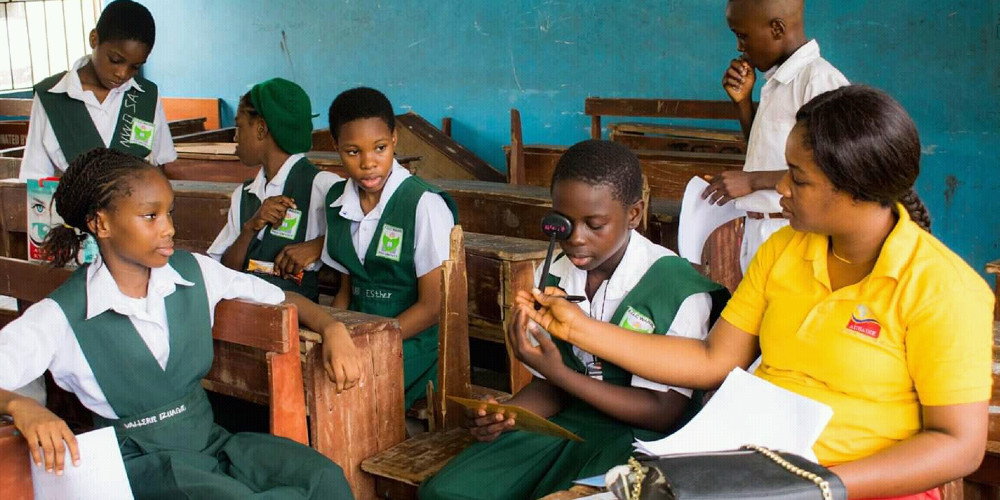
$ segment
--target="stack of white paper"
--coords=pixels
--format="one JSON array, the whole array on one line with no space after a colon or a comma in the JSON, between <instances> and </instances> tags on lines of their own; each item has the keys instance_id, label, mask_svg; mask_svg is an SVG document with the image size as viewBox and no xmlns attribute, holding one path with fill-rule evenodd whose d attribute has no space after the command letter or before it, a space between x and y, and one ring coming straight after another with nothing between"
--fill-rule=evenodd
<instances>
[{"instance_id":1,"label":"stack of white paper","mask_svg":"<svg viewBox=\"0 0 1000 500\"><path fill-rule=\"evenodd\" d=\"M682 201L678 233L678 255L695 264L701 264L702 256L702 250L708 238L714 230L735 218L745 216L745 211L737 209L733 200L721 206L713 204L701 198L701 194L709 183L700 177L694 177L688 182Z\"/></svg>"},{"instance_id":2,"label":"stack of white paper","mask_svg":"<svg viewBox=\"0 0 1000 500\"><path fill-rule=\"evenodd\" d=\"M68 448L65 453L65 467L61 476L45 471L44 466L39 467L32 462L32 480L36 499L57 499L88 500L92 499L123 500L134 500L115 433L114 427L106 427L79 435L77 439L80 455L80 466L73 466Z\"/></svg>"},{"instance_id":3,"label":"stack of white paper","mask_svg":"<svg viewBox=\"0 0 1000 500\"><path fill-rule=\"evenodd\" d=\"M779 387L737 368L729 374L721 387L699 413L685 426L673 434L661 440L650 442L637 441L634 446L638 452L655 456L683 453L695 453L736 449L748 443L794 453L815 462L816 458L811 448L833 415L833 410L826 405Z\"/></svg>"}]
</instances>

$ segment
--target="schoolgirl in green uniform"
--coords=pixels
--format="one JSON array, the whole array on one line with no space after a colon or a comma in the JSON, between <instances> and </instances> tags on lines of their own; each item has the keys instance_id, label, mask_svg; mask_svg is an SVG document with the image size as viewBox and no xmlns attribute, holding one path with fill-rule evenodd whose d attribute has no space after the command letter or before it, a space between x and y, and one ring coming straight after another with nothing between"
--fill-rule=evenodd
<instances>
[{"instance_id":1,"label":"schoolgirl in green uniform","mask_svg":"<svg viewBox=\"0 0 1000 500\"><path fill-rule=\"evenodd\" d=\"M98 260L75 271L67 282L0 332L0 414L10 415L28 443L34 461L50 471L61 472L66 447L75 463L88 458L79 454L74 437L62 420L32 400L8 391L49 370L58 385L75 394L94 415L95 425L115 427L131 487L137 498L353 498L341 469L316 451L289 440L265 434L232 434L215 424L201 381L211 366L213 354L212 327L215 306L220 300L241 298L266 303L290 302L297 305L302 323L324 334L324 351L331 377L341 386L352 386L358 378L358 357L346 330L312 302L250 275L230 270L212 259L173 248L173 192L161 170L128 154L101 148L81 155L70 165L55 194L56 207L66 224L51 231L44 247L59 267L75 256L84 235L93 235L101 252Z\"/></svg>"},{"instance_id":2,"label":"schoolgirl in green uniform","mask_svg":"<svg viewBox=\"0 0 1000 500\"><path fill-rule=\"evenodd\" d=\"M509 334L517 356L536 377L509 401L555 422L583 438L581 443L522 431L510 432L517 416L470 410L467 414L469 431L481 441L462 452L419 490L422 499L513 499L536 498L570 487L573 480L605 473L610 467L625 462L632 452L635 439L658 439L680 424L697 409L690 389L665 385L646 380L560 340L550 338L517 309ZM554 257L545 285L560 288L568 294L587 297L579 305L584 315L653 335L669 335L701 339L707 334L710 318L720 310L729 292L696 272L687 261L636 233L643 211L641 170L636 155L623 146L605 141L585 141L571 147L558 161L552 180L553 209L574 223L571 236L560 244L563 252ZM537 339L538 344L520 341L526 329Z\"/></svg>"},{"instance_id":3,"label":"schoolgirl in green uniform","mask_svg":"<svg viewBox=\"0 0 1000 500\"><path fill-rule=\"evenodd\" d=\"M159 165L174 161L177 157L156 85L137 74L150 55L155 41L155 26L153 18L147 8L130 0L115 0L106 6L89 38L92 53L75 62L70 70L48 77L36 85L25 151L19 175L20 180L37 179L61 174L75 157L94 148L106 147L127 153Z\"/></svg>"},{"instance_id":4,"label":"schoolgirl in green uniform","mask_svg":"<svg viewBox=\"0 0 1000 500\"><path fill-rule=\"evenodd\" d=\"M274 78L255 85L241 98L236 117L236 154L246 166L262 166L256 177L233 190L227 223L206 253L231 269L246 271L266 265L276 274L266 274L262 268L259 276L283 289L299 293L314 301L318 300L318 271L322 245L326 227L325 195L333 184L343 179L331 172L321 171L303 155L312 145L312 109L309 97L299 85L281 78Z\"/></svg>"},{"instance_id":5,"label":"schoolgirl in green uniform","mask_svg":"<svg viewBox=\"0 0 1000 500\"><path fill-rule=\"evenodd\" d=\"M449 196L410 173L394 160L394 148L397 139L392 105L381 92L368 88L356 88L341 93L331 104L329 112L330 131L350 179L333 186L327 195L327 231L322 261L344 274L334 306L398 319L402 330L404 367L405 407L425 396L427 380L436 380L438 352L438 325L440 302L441 263L448 258L451 228L457 221L457 209Z\"/></svg>"}]
</instances>

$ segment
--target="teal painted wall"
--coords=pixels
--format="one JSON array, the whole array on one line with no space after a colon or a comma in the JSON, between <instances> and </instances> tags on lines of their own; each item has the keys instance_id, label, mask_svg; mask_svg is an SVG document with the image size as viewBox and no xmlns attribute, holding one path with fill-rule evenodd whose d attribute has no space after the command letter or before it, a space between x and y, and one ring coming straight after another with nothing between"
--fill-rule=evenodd
<instances>
[{"instance_id":1,"label":"teal painted wall","mask_svg":"<svg viewBox=\"0 0 1000 500\"><path fill-rule=\"evenodd\" d=\"M468 0L462 1L184 0L145 0L157 20L158 41L145 73L170 96L217 96L226 98L225 120L231 120L236 98L256 82L276 75L296 80L310 93L316 110L324 114L315 123L325 127L325 110L336 93L352 86L367 85L384 90L400 113L412 109L437 124L443 116L453 117L453 137L499 168L505 168L501 146L509 141L509 107L521 109L526 142L569 144L588 137L589 119L582 114L585 96L725 99L720 76L737 50L724 18L725 0L592 1L588 2ZM1000 174L1000 0L809 0L807 10L807 34L819 40L823 54L851 80L889 90L910 111L920 128L925 154L918 189L931 209L935 233L979 271L989 259L1000 258Z\"/></svg>"}]
</instances>

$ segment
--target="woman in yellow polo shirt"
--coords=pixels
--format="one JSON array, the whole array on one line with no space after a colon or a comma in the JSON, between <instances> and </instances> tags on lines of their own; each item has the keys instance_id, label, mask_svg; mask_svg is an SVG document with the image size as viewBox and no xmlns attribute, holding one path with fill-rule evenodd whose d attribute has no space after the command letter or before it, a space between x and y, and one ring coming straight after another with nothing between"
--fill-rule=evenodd
<instances>
[{"instance_id":1,"label":"woman in yellow polo shirt","mask_svg":"<svg viewBox=\"0 0 1000 500\"><path fill-rule=\"evenodd\" d=\"M833 407L834 416L814 447L817 457L843 480L851 498L894 497L939 499L937 486L972 473L984 455L990 392L993 295L981 277L930 233L927 211L912 189L919 171L920 145L915 124L897 102L879 90L852 85L822 94L801 108L785 149L789 170L778 185L783 212L792 225L773 235L760 249L741 283L706 341L639 334L586 318L576 306L554 296L520 293L520 306L549 332L642 377L665 384L705 389L716 388L734 367L747 368L760 353L762 362L755 375ZM536 299L545 306L537 313L530 304Z\"/></svg>"}]
</instances>

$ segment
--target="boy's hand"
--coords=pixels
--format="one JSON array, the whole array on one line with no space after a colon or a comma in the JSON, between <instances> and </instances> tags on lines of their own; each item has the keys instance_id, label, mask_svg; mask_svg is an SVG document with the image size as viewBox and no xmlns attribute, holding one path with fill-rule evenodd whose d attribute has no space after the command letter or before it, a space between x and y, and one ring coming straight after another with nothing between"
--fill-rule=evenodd
<instances>
[{"instance_id":1,"label":"boy's hand","mask_svg":"<svg viewBox=\"0 0 1000 500\"><path fill-rule=\"evenodd\" d=\"M266 199L252 217L244 225L244 229L249 229L254 232L258 232L267 225L274 227L280 226L284 219L287 208L297 208L292 198L284 196L275 196Z\"/></svg>"},{"instance_id":2,"label":"boy's hand","mask_svg":"<svg viewBox=\"0 0 1000 500\"><path fill-rule=\"evenodd\" d=\"M561 354L556 346L549 337L535 323L530 320L525 312L520 308L516 308L514 312L514 318L508 330L508 340L513 349L516 358L523 363L536 371L547 379L553 379L559 370L565 368ZM529 333L538 342L534 346L529 338Z\"/></svg>"},{"instance_id":3,"label":"boy's hand","mask_svg":"<svg viewBox=\"0 0 1000 500\"><path fill-rule=\"evenodd\" d=\"M709 180L709 184L702 193L701 197L708 200L712 204L722 205L736 198L742 197L754 192L753 179L752 174L741 170L729 170L713 177Z\"/></svg>"},{"instance_id":4,"label":"boy's hand","mask_svg":"<svg viewBox=\"0 0 1000 500\"><path fill-rule=\"evenodd\" d=\"M576 323L587 318L579 306L569 302L562 298L566 293L555 287L547 287L544 295L536 289L529 292L522 290L518 292L515 300L519 309L544 329L557 338L569 342ZM537 301L542 307L537 311L533 308Z\"/></svg>"},{"instance_id":5,"label":"boy's hand","mask_svg":"<svg viewBox=\"0 0 1000 500\"><path fill-rule=\"evenodd\" d=\"M33 462L38 466L42 466L44 454L44 467L47 472L54 472L58 475L62 475L64 469L65 451L68 446L74 466L78 466L80 461L79 451L76 438L65 422L50 411L33 400L26 398L20 398L10 403L9 410L15 425L24 437L29 447Z\"/></svg>"},{"instance_id":6,"label":"boy's hand","mask_svg":"<svg viewBox=\"0 0 1000 500\"><path fill-rule=\"evenodd\" d=\"M504 413L487 413L485 404L476 409L467 408L465 411L466 420L465 425L476 439L482 442L490 442L496 439L502 433L513 428L516 420L516 414L505 415ZM497 402L491 395L483 399L484 402L496 404Z\"/></svg>"},{"instance_id":7,"label":"boy's hand","mask_svg":"<svg viewBox=\"0 0 1000 500\"><path fill-rule=\"evenodd\" d=\"M324 365L328 376L336 385L336 390L338 394L350 389L356 385L361 373L360 364L360 356L345 326L337 321L330 331L324 333L323 350Z\"/></svg>"},{"instance_id":8,"label":"boy's hand","mask_svg":"<svg viewBox=\"0 0 1000 500\"><path fill-rule=\"evenodd\" d=\"M755 82L755 74L754 70L748 62L741 58L737 58L732 60L730 65L724 75L722 84L729 97L736 103L741 103L750 98Z\"/></svg>"},{"instance_id":9,"label":"boy's hand","mask_svg":"<svg viewBox=\"0 0 1000 500\"><path fill-rule=\"evenodd\" d=\"M306 267L320 259L324 240L323 236L306 242L287 245L279 252L274 261L276 269L280 270L285 275L296 275Z\"/></svg>"}]
</instances>

